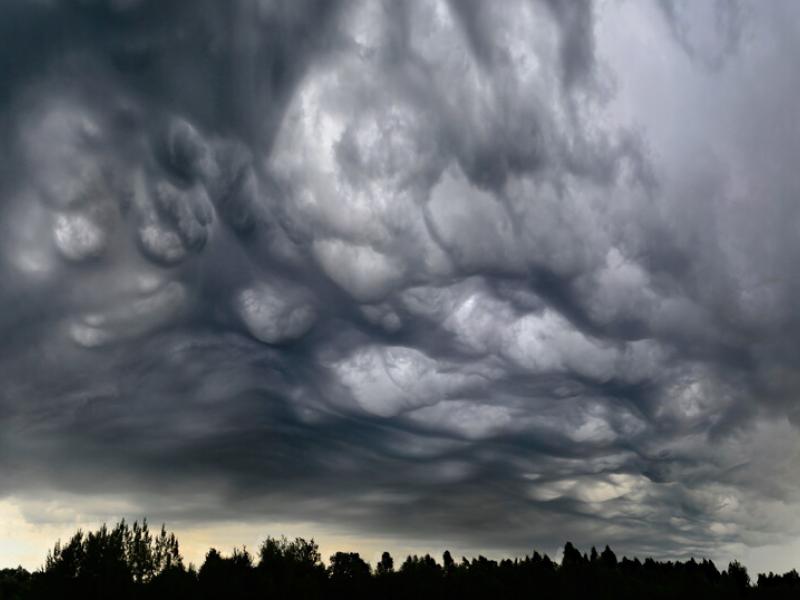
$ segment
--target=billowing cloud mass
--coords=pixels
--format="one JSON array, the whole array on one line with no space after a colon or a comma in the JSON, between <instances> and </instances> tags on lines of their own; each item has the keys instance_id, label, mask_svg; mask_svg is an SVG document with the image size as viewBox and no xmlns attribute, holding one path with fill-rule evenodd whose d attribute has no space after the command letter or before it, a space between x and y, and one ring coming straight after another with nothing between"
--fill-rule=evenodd
<instances>
[{"instance_id":1,"label":"billowing cloud mass","mask_svg":"<svg viewBox=\"0 0 800 600\"><path fill-rule=\"evenodd\" d=\"M623 552L715 555L787 541L800 534L799 405L800 375L800 202L800 132L796 124L798 5L792 2L652 2L280 0L7 0L0 9L0 381L0 493L7 498L122 498L135 510L183 522L273 519L309 522L354 533L414 538L512 552L564 543L610 543Z\"/></svg>"}]
</instances>

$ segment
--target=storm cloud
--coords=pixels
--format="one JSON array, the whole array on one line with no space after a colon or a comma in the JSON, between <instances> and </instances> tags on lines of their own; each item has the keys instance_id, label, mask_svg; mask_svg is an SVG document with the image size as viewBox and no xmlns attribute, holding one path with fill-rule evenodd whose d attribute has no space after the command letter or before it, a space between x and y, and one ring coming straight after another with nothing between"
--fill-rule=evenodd
<instances>
[{"instance_id":1,"label":"storm cloud","mask_svg":"<svg viewBox=\"0 0 800 600\"><path fill-rule=\"evenodd\" d=\"M515 552L572 541L664 556L719 553L788 540L800 533L797 459L800 261L800 134L795 124L799 14L794 3L583 2L355 1L8 0L0 10L0 333L0 494L22 500L65 494L75 498L122 497L138 510L182 521L294 519L371 535L424 538Z\"/></svg>"}]
</instances>

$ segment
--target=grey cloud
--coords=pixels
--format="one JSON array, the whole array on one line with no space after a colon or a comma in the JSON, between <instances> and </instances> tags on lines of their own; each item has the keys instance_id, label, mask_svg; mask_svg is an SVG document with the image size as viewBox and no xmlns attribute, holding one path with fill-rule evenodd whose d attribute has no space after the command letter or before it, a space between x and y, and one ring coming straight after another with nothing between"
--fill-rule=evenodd
<instances>
[{"instance_id":1,"label":"grey cloud","mask_svg":"<svg viewBox=\"0 0 800 600\"><path fill-rule=\"evenodd\" d=\"M662 12L674 40L684 51L689 58L708 68L713 70L722 68L730 57L738 51L745 30L744 5L740 2L712 2L702 5L679 1L659 0L658 5Z\"/></svg>"},{"instance_id":2,"label":"grey cloud","mask_svg":"<svg viewBox=\"0 0 800 600\"><path fill-rule=\"evenodd\" d=\"M714 554L777 536L797 505L797 490L786 481L793 431L797 320L793 312L796 214L793 129L766 129L747 116L766 107L791 116L790 101L750 96L729 100L741 82L797 81L758 40L732 53L744 12L719 17L727 70L699 68L675 53L669 34L694 53L695 42L683 37L681 6L539 2L159 2L9 2L0 24L9 41L0 54L0 125L3 129L0 322L6 344L0 351L0 490L23 498L45 493L115 494L177 520L282 518L341 524L353 531L399 535L415 530L445 541L514 551L572 540L661 555ZM668 65L662 73L636 61L642 48L618 50L626 16L658 29ZM650 89L678 85L672 67L694 86L648 105ZM776 28L771 8L748 26L762 36Z\"/></svg>"}]
</instances>

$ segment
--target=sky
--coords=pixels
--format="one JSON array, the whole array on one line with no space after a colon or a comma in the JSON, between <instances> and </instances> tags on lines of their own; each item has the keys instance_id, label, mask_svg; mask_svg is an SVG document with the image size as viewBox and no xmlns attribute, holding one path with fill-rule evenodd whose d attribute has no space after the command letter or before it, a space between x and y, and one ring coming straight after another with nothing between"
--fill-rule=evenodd
<instances>
[{"instance_id":1,"label":"sky","mask_svg":"<svg viewBox=\"0 0 800 600\"><path fill-rule=\"evenodd\" d=\"M752 569L780 571L800 566L800 279L796 270L800 254L800 122L797 117L800 5L793 1L474 0L4 0L0 13L0 565L36 568L55 539L108 520L148 518L177 532L187 557L199 564L207 547L255 546L268 535L316 537L324 553L351 548L373 561L381 550L523 556L535 548L556 554L568 539L582 549L609 544L621 555L739 559Z\"/></svg>"}]
</instances>

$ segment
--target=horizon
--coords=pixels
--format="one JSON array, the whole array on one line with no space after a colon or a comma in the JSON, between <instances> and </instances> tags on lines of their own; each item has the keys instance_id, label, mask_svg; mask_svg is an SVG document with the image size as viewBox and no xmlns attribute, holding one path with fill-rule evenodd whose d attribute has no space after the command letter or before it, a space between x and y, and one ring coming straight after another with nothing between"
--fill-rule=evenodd
<instances>
[{"instance_id":1,"label":"horizon","mask_svg":"<svg viewBox=\"0 0 800 600\"><path fill-rule=\"evenodd\" d=\"M571 542L584 555L594 546L600 552L607 544L599 542L582 543L569 540L555 547L544 548L532 543L527 549L507 550L477 546L472 547L442 544L420 543L395 537L365 537L352 532L348 534L314 533L313 526L306 524L277 524L245 525L235 522L219 523L206 527L193 527L186 530L147 519L150 526L157 529L162 525L176 534L186 564L199 568L211 547L228 557L235 548L244 549L255 555L260 544L268 537L304 538L318 542L323 563L328 564L330 556L340 551L356 551L372 567L377 565L383 552L387 551L397 560L413 555L430 555L439 562L444 551L450 551L457 563L464 557L471 559L480 556L495 560L522 558L538 551L560 565L564 543ZM796 551L790 547L773 549L748 549L741 555L660 555L656 554L634 555L619 554L618 558L640 559L651 558L661 561L711 560L721 569L734 560L743 564L753 576L772 572L781 573L800 569L792 557ZM95 530L104 524L110 527L122 519L129 523L142 522L143 516L133 519L122 517L101 522L74 524L44 525L34 534L28 531L29 547L19 563L6 565L4 547L0 543L0 569L22 567L33 573L43 566L47 552L52 549L56 541L65 542L79 530L86 532ZM12 541L20 537L12 534L7 538ZM774 560L775 553L783 559ZM5 516L0 505L0 517Z\"/></svg>"},{"instance_id":2,"label":"horizon","mask_svg":"<svg viewBox=\"0 0 800 600\"><path fill-rule=\"evenodd\" d=\"M212 545L224 553L265 535L314 536L327 555L352 549L373 563L380 552L520 556L535 547L556 554L568 539L581 548L607 544L621 556L739 561L755 574L800 567L800 272L800 128L796 127L800 4L791 1L561 0L227 0L6 0L0 7L0 416L0 565L35 567L56 539L82 527L146 517L174 529L193 563Z\"/></svg>"},{"instance_id":3,"label":"horizon","mask_svg":"<svg viewBox=\"0 0 800 600\"><path fill-rule=\"evenodd\" d=\"M224 528L224 533L215 534L203 529L187 537L193 541L187 553L180 534L165 524L156 524L146 519L128 520L124 518L115 522L105 522L94 525L82 525L72 529L48 544L45 552L35 566L17 565L12 566L0 564L0 570L21 567L30 572L41 571L48 553L57 543L62 545L79 532L86 534L97 530L101 527L111 528L123 522L130 526L135 522L148 524L154 534L163 525L167 532L175 533L180 545L180 554L184 559L186 568L198 570L211 550L216 550L224 557L232 556L235 551L246 551L256 558L260 546L268 538L302 539L318 544L322 563L327 566L336 552L356 552L373 570L379 562L383 553L388 552L398 564L406 558L413 556L431 556L438 564L442 564L442 555L449 551L456 563L481 557L496 561L526 559L537 553L558 565L562 565L564 545L571 544L586 558L592 549L602 553L604 548L612 548L606 544L591 544L585 547L567 540L559 547L551 551L534 546L522 553L505 552L497 550L472 551L468 550L459 551L445 545L432 548L399 545L395 540L393 549L376 540L367 540L361 537L341 536L341 540L325 545L301 526L298 534L270 533L244 535L235 525L232 529L224 524L219 524L214 528ZM621 554L616 558L642 561L649 559L666 562L680 562L709 560L723 570L730 562L739 562L749 569L738 557L715 560L707 556L629 556ZM773 568L761 570L752 570L752 578L760 574L789 572L798 568L778 569ZM227 546L212 543L200 548L209 539L224 540ZM237 535L246 538L245 542L236 542L232 536ZM342 540L349 540L362 547L361 551Z\"/></svg>"},{"instance_id":4,"label":"horizon","mask_svg":"<svg viewBox=\"0 0 800 600\"><path fill-rule=\"evenodd\" d=\"M685 597L688 592L709 598L792 597L800 586L800 576L795 568L785 574L759 574L754 579L740 562L734 560L721 570L710 560L667 561L620 557L608 546L582 553L570 542L565 542L560 564L537 551L513 559L491 560L482 555L456 560L448 550L444 551L440 561L429 555L409 555L398 563L385 551L374 568L355 551L338 551L325 563L315 540L267 537L255 552L236 547L228 556L210 548L201 566L185 565L176 536L163 527L158 532L150 530L146 522L122 523L88 532L79 531L66 542L56 543L43 569L30 573L21 568L0 570L0 593L13 599L50 598L55 594L66 597L197 598L256 598L265 593L281 597L292 593L315 598L425 597L440 598L528 597L533 591L546 598L582 598L591 593L600 598Z\"/></svg>"}]
</instances>

